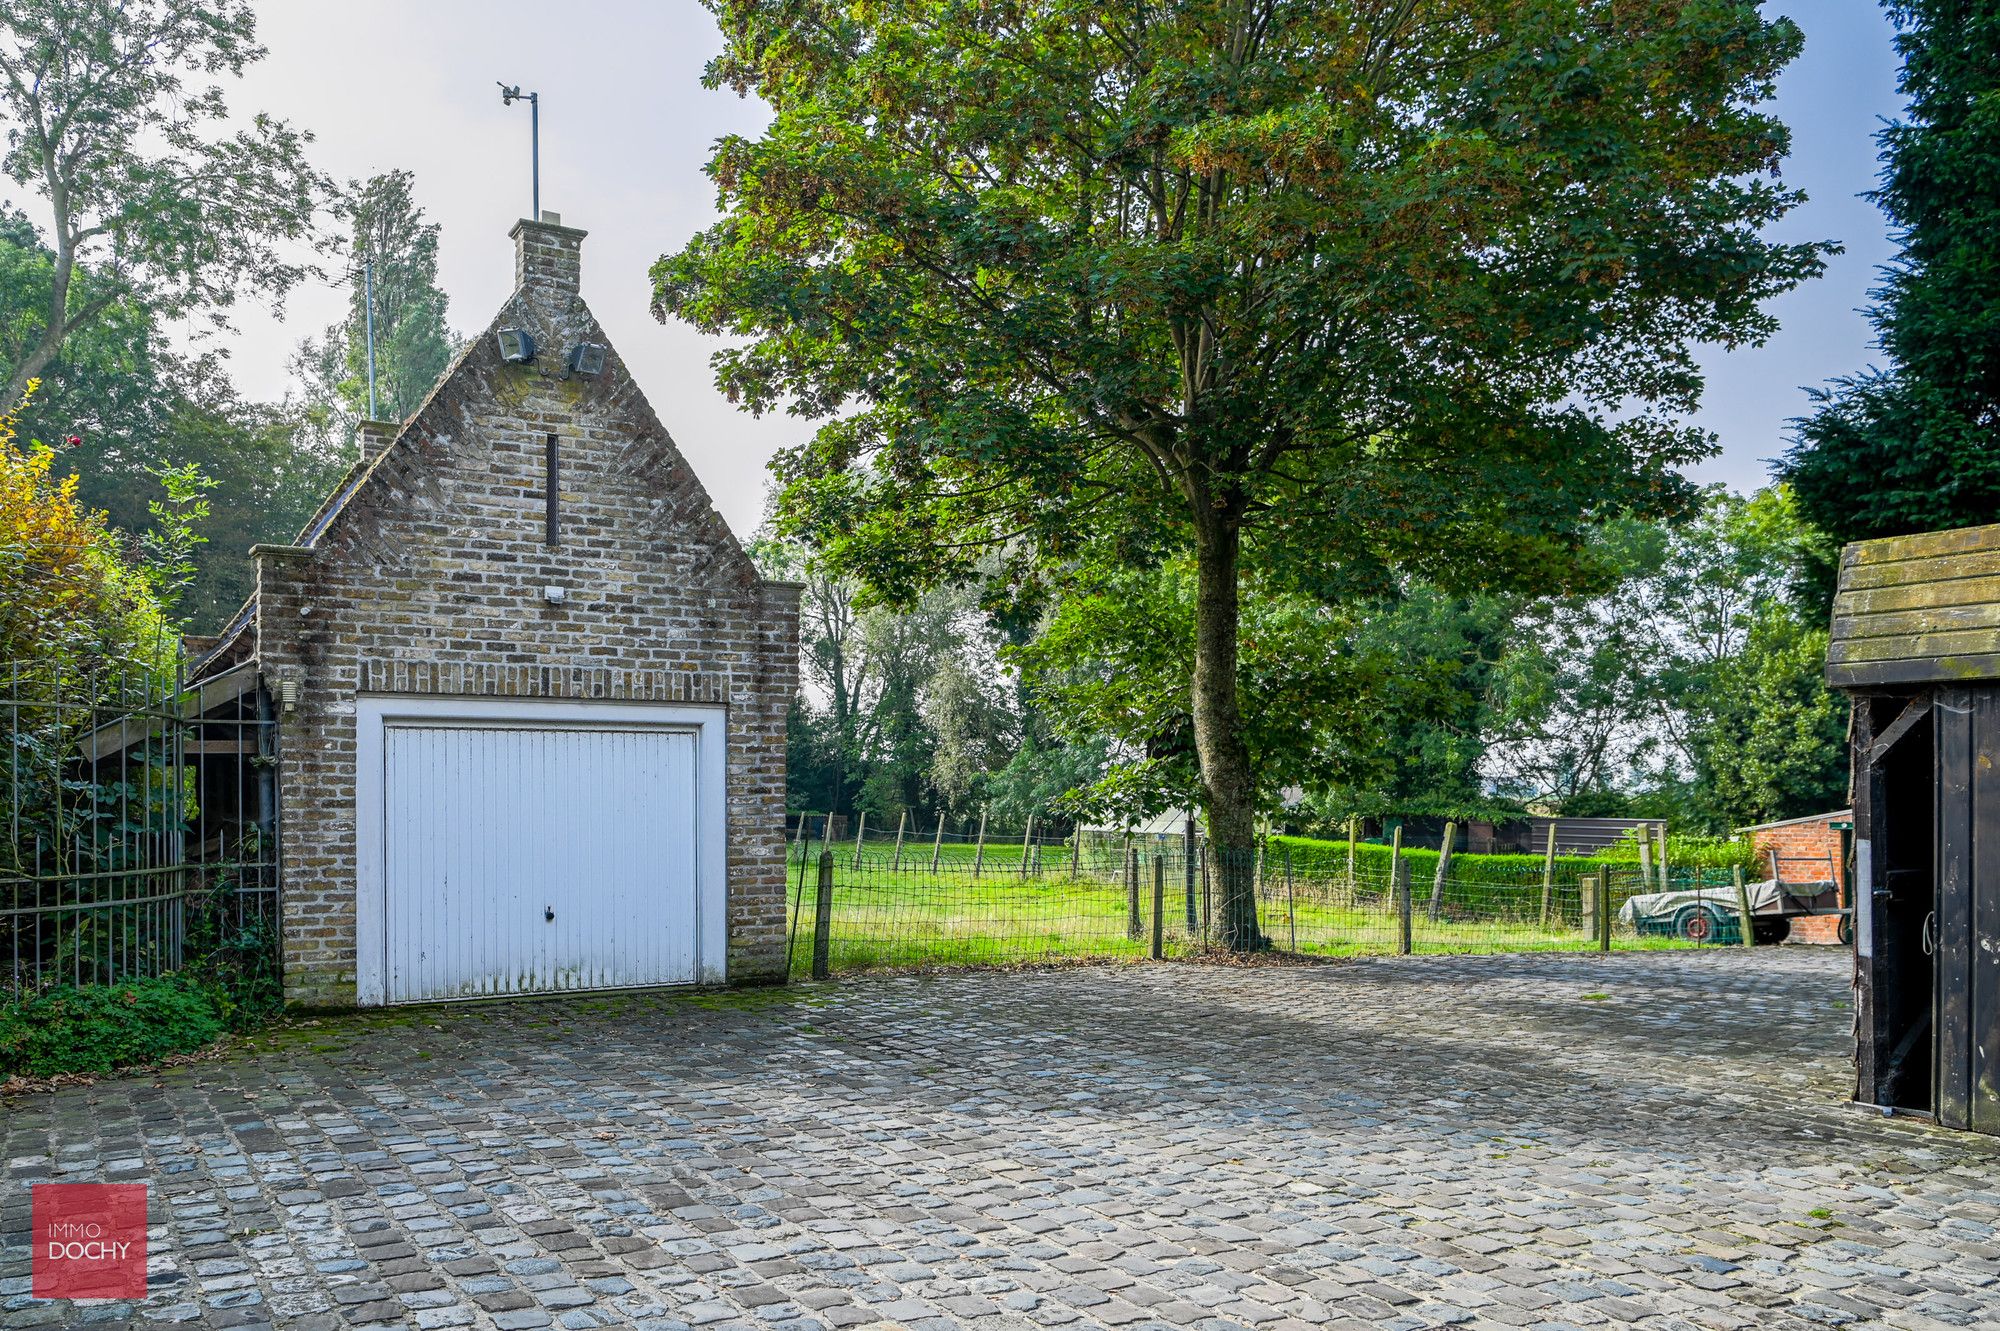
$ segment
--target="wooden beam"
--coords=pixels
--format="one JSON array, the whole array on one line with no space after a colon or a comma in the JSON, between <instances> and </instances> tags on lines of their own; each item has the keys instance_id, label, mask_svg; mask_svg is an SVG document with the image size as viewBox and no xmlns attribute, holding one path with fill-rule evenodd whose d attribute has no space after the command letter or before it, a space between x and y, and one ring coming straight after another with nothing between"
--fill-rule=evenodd
<instances>
[{"instance_id":1,"label":"wooden beam","mask_svg":"<svg viewBox=\"0 0 2000 1331\"><path fill-rule=\"evenodd\" d=\"M1911 699L1897 718L1874 741L1869 750L1869 760L1871 764L1879 763L1894 746L1918 724L1929 716L1933 700L1928 692Z\"/></svg>"}]
</instances>

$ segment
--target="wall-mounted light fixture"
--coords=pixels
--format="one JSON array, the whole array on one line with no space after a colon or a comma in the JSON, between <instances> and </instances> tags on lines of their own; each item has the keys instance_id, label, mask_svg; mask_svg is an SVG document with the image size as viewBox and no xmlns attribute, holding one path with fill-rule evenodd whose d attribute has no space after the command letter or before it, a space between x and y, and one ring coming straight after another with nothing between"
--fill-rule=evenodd
<instances>
[{"instance_id":1,"label":"wall-mounted light fixture","mask_svg":"<svg viewBox=\"0 0 2000 1331\"><path fill-rule=\"evenodd\" d=\"M576 345L569 350L566 365L566 376L595 377L602 373L605 365L606 349L603 345L585 342Z\"/></svg>"},{"instance_id":2,"label":"wall-mounted light fixture","mask_svg":"<svg viewBox=\"0 0 2000 1331\"><path fill-rule=\"evenodd\" d=\"M288 718L296 712L300 701L302 689L301 682L296 674L285 674L277 680L277 699L282 715Z\"/></svg>"},{"instance_id":3,"label":"wall-mounted light fixture","mask_svg":"<svg viewBox=\"0 0 2000 1331\"><path fill-rule=\"evenodd\" d=\"M533 337L525 330L514 328L505 328L496 332L496 340L501 357L506 363L523 364L532 363L536 355L536 347Z\"/></svg>"},{"instance_id":4,"label":"wall-mounted light fixture","mask_svg":"<svg viewBox=\"0 0 2000 1331\"><path fill-rule=\"evenodd\" d=\"M566 588L560 585L546 585L543 592L545 601L551 605L562 605L566 599Z\"/></svg>"}]
</instances>

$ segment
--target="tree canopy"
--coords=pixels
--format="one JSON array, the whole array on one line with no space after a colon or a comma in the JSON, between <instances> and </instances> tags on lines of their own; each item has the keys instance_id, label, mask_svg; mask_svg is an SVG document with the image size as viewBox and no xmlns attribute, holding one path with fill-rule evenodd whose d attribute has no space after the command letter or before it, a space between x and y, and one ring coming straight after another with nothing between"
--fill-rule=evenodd
<instances>
[{"instance_id":1,"label":"tree canopy","mask_svg":"<svg viewBox=\"0 0 2000 1331\"><path fill-rule=\"evenodd\" d=\"M1888 365L1832 384L1805 420L1783 468L1808 518L1839 541L1989 523L2000 508L2000 329L2000 258L1992 239L2000 229L2000 8L1957 0L1886 0L1896 26L1907 114L1879 135L1886 164L1874 195L1901 240L1901 255L1885 272L1870 315Z\"/></svg>"},{"instance_id":2,"label":"tree canopy","mask_svg":"<svg viewBox=\"0 0 2000 1331\"><path fill-rule=\"evenodd\" d=\"M40 376L69 338L135 300L163 318L198 315L220 322L240 294L280 296L306 274L287 246L308 238L327 183L304 159L309 135L261 114L242 129L225 129L229 111L217 75L236 76L263 54L248 0L12 0L0 10L0 110L9 124L0 171L41 197L52 221L46 301L37 311L12 311L16 344L0 399L18 401L29 379Z\"/></svg>"},{"instance_id":3,"label":"tree canopy","mask_svg":"<svg viewBox=\"0 0 2000 1331\"><path fill-rule=\"evenodd\" d=\"M368 306L372 290L376 409L379 418L399 422L414 411L447 368L457 342L446 321L447 298L438 284L437 260L440 226L427 220L413 197L413 174L398 169L352 185L338 207L350 231L345 243L351 287L348 314L320 337L302 345L295 367L304 383L308 411L327 416L322 428L345 443L353 422L369 410ZM364 276L364 266L372 267L372 280Z\"/></svg>"},{"instance_id":4,"label":"tree canopy","mask_svg":"<svg viewBox=\"0 0 2000 1331\"><path fill-rule=\"evenodd\" d=\"M1079 569L1193 560L1188 716L1211 833L1226 853L1249 846L1259 777L1239 698L1241 573L1319 604L1390 590L1410 575L1469 590L1585 588L1604 572L1582 555L1595 525L1618 514L1671 512L1689 499L1673 468L1709 446L1679 419L1701 387L1691 346L1756 341L1773 327L1757 303L1818 271L1824 246L1768 242L1760 231L1798 201L1773 175L1787 147L1785 129L1759 108L1802 35L1749 0L1640 4L1562 0L1198 0L1137 6L1105 0L892 0L860 10L823 0L709 0L726 40L708 80L763 97L774 116L763 136L724 138L709 165L725 217L654 268L657 311L745 341L717 357L718 380L737 399L828 418L811 443L783 459L782 523L881 595L903 599L1000 551L1022 598L1048 594ZM1247 866L1224 859L1217 921L1229 946L1260 945Z\"/></svg>"}]
</instances>

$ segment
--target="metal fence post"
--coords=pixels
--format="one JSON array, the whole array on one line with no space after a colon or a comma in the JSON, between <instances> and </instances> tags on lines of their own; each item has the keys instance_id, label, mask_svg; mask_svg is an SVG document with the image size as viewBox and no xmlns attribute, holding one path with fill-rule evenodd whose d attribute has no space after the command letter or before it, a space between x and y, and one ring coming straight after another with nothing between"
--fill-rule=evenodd
<instances>
[{"instance_id":1,"label":"metal fence post","mask_svg":"<svg viewBox=\"0 0 2000 1331\"><path fill-rule=\"evenodd\" d=\"M1202 936L1205 943L1209 937L1212 923L1213 891L1211 876L1212 841L1204 843L1198 839L1197 847L1201 884L1201 916Z\"/></svg>"},{"instance_id":2,"label":"metal fence post","mask_svg":"<svg viewBox=\"0 0 2000 1331\"><path fill-rule=\"evenodd\" d=\"M1400 821L1394 830L1392 839L1391 890L1395 903L1398 921L1398 955L1410 955L1413 949L1411 896L1408 869L1402 854L1403 829Z\"/></svg>"},{"instance_id":3,"label":"metal fence post","mask_svg":"<svg viewBox=\"0 0 2000 1331\"><path fill-rule=\"evenodd\" d=\"M1151 956L1154 961L1163 960L1164 951L1165 856L1156 852L1153 858L1153 886Z\"/></svg>"},{"instance_id":4,"label":"metal fence post","mask_svg":"<svg viewBox=\"0 0 2000 1331\"><path fill-rule=\"evenodd\" d=\"M811 974L814 980L826 980L830 973L830 935L834 877L834 857L830 849L821 852L819 862Z\"/></svg>"},{"instance_id":5,"label":"metal fence post","mask_svg":"<svg viewBox=\"0 0 2000 1331\"><path fill-rule=\"evenodd\" d=\"M1754 946L1754 938L1751 907L1748 896L1742 868L1740 864L1733 867L1733 884L1737 903L1741 936L1740 941L1742 946L1748 948Z\"/></svg>"},{"instance_id":6,"label":"metal fence post","mask_svg":"<svg viewBox=\"0 0 2000 1331\"><path fill-rule=\"evenodd\" d=\"M1187 931L1191 939L1200 936L1200 923L1197 907L1196 885L1197 879L1195 822L1191 811L1187 817L1184 834L1184 868L1185 910Z\"/></svg>"}]
</instances>

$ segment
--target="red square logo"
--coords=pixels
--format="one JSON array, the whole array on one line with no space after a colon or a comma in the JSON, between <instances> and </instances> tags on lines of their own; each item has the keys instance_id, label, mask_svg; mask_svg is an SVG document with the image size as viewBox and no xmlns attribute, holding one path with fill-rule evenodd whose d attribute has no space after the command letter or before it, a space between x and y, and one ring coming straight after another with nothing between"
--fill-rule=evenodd
<instances>
[{"instance_id":1,"label":"red square logo","mask_svg":"<svg viewBox=\"0 0 2000 1331\"><path fill-rule=\"evenodd\" d=\"M32 1187L32 1296L39 1299L142 1299L147 1292L146 1184L37 1184Z\"/></svg>"}]
</instances>

